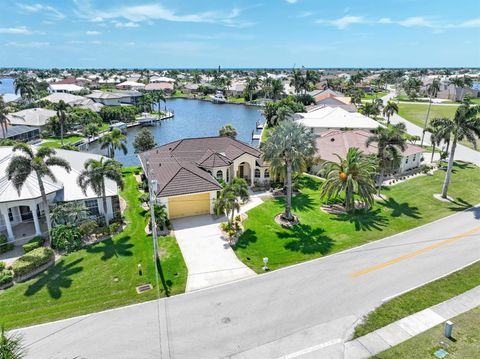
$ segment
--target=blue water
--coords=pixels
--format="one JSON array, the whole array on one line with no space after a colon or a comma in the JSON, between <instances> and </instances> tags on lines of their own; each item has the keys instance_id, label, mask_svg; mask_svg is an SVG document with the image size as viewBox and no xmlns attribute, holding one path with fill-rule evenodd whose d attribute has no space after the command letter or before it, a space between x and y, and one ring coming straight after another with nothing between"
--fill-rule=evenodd
<instances>
[{"instance_id":1,"label":"blue water","mask_svg":"<svg viewBox=\"0 0 480 359\"><path fill-rule=\"evenodd\" d=\"M195 137L215 136L218 135L218 131L224 124L232 124L236 129L238 134L237 139L256 146L258 142L252 143L251 137L252 135L252 130L255 130L257 121L263 122L263 117L258 107L228 104L215 104L206 101L182 99L171 99L167 101L167 109L174 111L175 115L173 119L161 121L161 125L146 127L152 131L158 146L180 139ZM141 127L133 127L128 130L127 141L128 152L126 156L120 151L115 152L115 159L119 161L125 166L138 165L139 162L132 145L135 137ZM105 154L97 142L90 145L88 152L100 154Z\"/></svg>"},{"instance_id":2,"label":"blue water","mask_svg":"<svg viewBox=\"0 0 480 359\"><path fill-rule=\"evenodd\" d=\"M0 78L0 94L6 94L8 93L13 94L14 92L14 79L12 78Z\"/></svg>"}]
</instances>

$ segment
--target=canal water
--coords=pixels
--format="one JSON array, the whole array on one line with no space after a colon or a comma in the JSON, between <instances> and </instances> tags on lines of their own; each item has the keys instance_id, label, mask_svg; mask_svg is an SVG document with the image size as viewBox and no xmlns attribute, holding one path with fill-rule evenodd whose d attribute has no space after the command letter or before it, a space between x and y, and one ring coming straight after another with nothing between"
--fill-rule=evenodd
<instances>
[{"instance_id":1,"label":"canal water","mask_svg":"<svg viewBox=\"0 0 480 359\"><path fill-rule=\"evenodd\" d=\"M257 121L264 122L264 120L259 107L229 104L215 104L206 101L185 99L169 99L167 102L167 109L174 112L175 116L171 119L161 121L160 125L147 127L152 133L158 146L183 138L214 136L218 135L218 130L226 124L231 124L237 131L238 135L238 139L252 145L257 146L259 141L252 141L252 131L255 131ZM122 151L116 151L115 158L125 166L139 165L139 161L137 156L134 152L133 145L134 138L141 128L139 126L128 129L127 138L128 153L125 156ZM89 145L88 152L100 154L106 154L106 151L100 149L100 143L96 142Z\"/></svg>"}]
</instances>

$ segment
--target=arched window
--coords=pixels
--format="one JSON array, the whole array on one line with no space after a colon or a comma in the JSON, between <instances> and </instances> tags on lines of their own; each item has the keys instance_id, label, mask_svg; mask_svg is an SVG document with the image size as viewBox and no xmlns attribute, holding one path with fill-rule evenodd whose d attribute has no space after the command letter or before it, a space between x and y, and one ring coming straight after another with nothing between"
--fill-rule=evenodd
<instances>
[{"instance_id":1,"label":"arched window","mask_svg":"<svg viewBox=\"0 0 480 359\"><path fill-rule=\"evenodd\" d=\"M256 168L258 169L255 169L255 178L260 178L260 169Z\"/></svg>"},{"instance_id":2,"label":"arched window","mask_svg":"<svg viewBox=\"0 0 480 359\"><path fill-rule=\"evenodd\" d=\"M264 176L264 178L269 178L270 177L269 170L270 169L265 169Z\"/></svg>"},{"instance_id":3,"label":"arched window","mask_svg":"<svg viewBox=\"0 0 480 359\"><path fill-rule=\"evenodd\" d=\"M223 171L219 170L216 172L216 176L217 180L223 180Z\"/></svg>"}]
</instances>

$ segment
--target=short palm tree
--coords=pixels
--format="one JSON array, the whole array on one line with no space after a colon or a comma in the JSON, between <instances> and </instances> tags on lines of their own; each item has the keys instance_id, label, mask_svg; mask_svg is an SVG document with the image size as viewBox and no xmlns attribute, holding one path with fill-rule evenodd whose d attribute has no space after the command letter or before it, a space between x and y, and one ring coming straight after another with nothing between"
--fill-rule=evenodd
<instances>
[{"instance_id":1,"label":"short palm tree","mask_svg":"<svg viewBox=\"0 0 480 359\"><path fill-rule=\"evenodd\" d=\"M338 198L339 195L343 193L345 210L349 212L355 209L355 196L359 196L360 202L371 207L374 201L375 185L374 177L376 170L376 160L371 156L366 156L357 148L349 148L346 157L342 158L337 154L338 162L328 161L323 164L320 173L325 179L322 185L321 196L328 199Z\"/></svg>"},{"instance_id":2,"label":"short palm tree","mask_svg":"<svg viewBox=\"0 0 480 359\"><path fill-rule=\"evenodd\" d=\"M13 152L19 151L23 154L13 156L6 170L8 179L13 181L13 185L17 189L19 196L23 186L30 174L34 173L38 183L41 195L48 231L48 244L50 244L51 221L49 204L47 198L43 181L44 177L49 177L52 181L56 182L55 176L52 170L56 166L64 168L69 173L71 169L70 165L66 160L55 155L56 153L54 149L45 147L40 147L36 152L28 145L24 143L16 143L13 148Z\"/></svg>"},{"instance_id":3,"label":"short palm tree","mask_svg":"<svg viewBox=\"0 0 480 359\"><path fill-rule=\"evenodd\" d=\"M379 115L380 114L380 110L377 103L373 102L367 102L363 104L359 111L364 115L371 118Z\"/></svg>"},{"instance_id":4,"label":"short palm tree","mask_svg":"<svg viewBox=\"0 0 480 359\"><path fill-rule=\"evenodd\" d=\"M465 104L458 107L453 119L443 118L434 119L431 121L431 125L437 127L440 135L444 138L449 136L451 139L451 146L447 170L441 196L446 199L448 196L448 189L451 177L453 167L455 152L458 141L466 140L472 144L476 150L477 146L477 140L480 135L480 119L478 115L480 111L480 107Z\"/></svg>"},{"instance_id":5,"label":"short palm tree","mask_svg":"<svg viewBox=\"0 0 480 359\"><path fill-rule=\"evenodd\" d=\"M401 159L401 154L407 147L405 136L405 126L403 122L395 125L391 125L387 127L379 127L376 132L369 137L366 142L367 147L373 143L376 143L378 148L377 156L379 161L380 170L378 184L378 194L380 194L383 181L386 169L393 169L398 166L399 162Z\"/></svg>"},{"instance_id":6,"label":"short palm tree","mask_svg":"<svg viewBox=\"0 0 480 359\"><path fill-rule=\"evenodd\" d=\"M150 112L152 109L152 105L154 101L150 93L145 93L140 97L139 104L139 105L143 111Z\"/></svg>"},{"instance_id":7,"label":"short palm tree","mask_svg":"<svg viewBox=\"0 0 480 359\"><path fill-rule=\"evenodd\" d=\"M435 97L440 90L440 82L439 80L435 78L432 82L427 88L427 92L429 96L429 105L425 119L424 128L424 129L422 133L421 144L419 145L423 146L424 139L426 131L426 129L428 125L428 121L431 109L432 103L432 98Z\"/></svg>"},{"instance_id":8,"label":"short palm tree","mask_svg":"<svg viewBox=\"0 0 480 359\"><path fill-rule=\"evenodd\" d=\"M293 119L294 114L291 108L287 106L280 106L272 117L271 121L273 126L275 126L282 122L287 121L289 121Z\"/></svg>"},{"instance_id":9,"label":"short palm tree","mask_svg":"<svg viewBox=\"0 0 480 359\"><path fill-rule=\"evenodd\" d=\"M101 137L99 141L101 145L101 149L107 149L108 157L113 159L115 155L115 150L119 149L123 151L125 155L128 151L126 144L126 137L119 128L114 128L113 130Z\"/></svg>"},{"instance_id":10,"label":"short palm tree","mask_svg":"<svg viewBox=\"0 0 480 359\"><path fill-rule=\"evenodd\" d=\"M20 94L20 95L25 101L29 103L34 98L35 92L35 85L32 79L28 78L26 75L22 74L15 79L14 86L15 94Z\"/></svg>"},{"instance_id":11,"label":"short palm tree","mask_svg":"<svg viewBox=\"0 0 480 359\"><path fill-rule=\"evenodd\" d=\"M235 128L230 124L225 124L219 131L219 136L226 137L236 138L237 134L237 132Z\"/></svg>"},{"instance_id":12,"label":"short palm tree","mask_svg":"<svg viewBox=\"0 0 480 359\"><path fill-rule=\"evenodd\" d=\"M220 192L215 202L215 210L218 215L222 213L226 215L229 222L231 225L233 223L235 215L235 211L239 211L241 203L246 202L249 198L249 188L247 182L242 178L235 177L230 184L227 184Z\"/></svg>"},{"instance_id":13,"label":"short palm tree","mask_svg":"<svg viewBox=\"0 0 480 359\"><path fill-rule=\"evenodd\" d=\"M121 164L114 160L101 158L100 160L90 159L84 163L84 168L78 177L77 181L84 194L86 194L87 188L91 187L95 194L102 197L103 212L105 217L106 225L109 226L109 220L107 214L107 202L105 180L108 179L114 181L122 190L124 185L121 170Z\"/></svg>"},{"instance_id":14,"label":"short palm tree","mask_svg":"<svg viewBox=\"0 0 480 359\"><path fill-rule=\"evenodd\" d=\"M292 221L293 217L291 211L292 185L292 172L299 172L304 171L309 159L314 156L316 151L315 142L315 136L312 131L296 121L283 121L273 130L267 140L262 147L264 155L264 159L270 163L271 173L274 174L285 173L286 183L286 192L285 210L283 216L287 221Z\"/></svg>"},{"instance_id":15,"label":"short palm tree","mask_svg":"<svg viewBox=\"0 0 480 359\"><path fill-rule=\"evenodd\" d=\"M2 130L2 134L4 139L6 138L6 134L8 130L7 126L10 122L7 116L8 112L7 108L3 100L3 97L0 96L0 126Z\"/></svg>"},{"instance_id":16,"label":"short palm tree","mask_svg":"<svg viewBox=\"0 0 480 359\"><path fill-rule=\"evenodd\" d=\"M388 101L384 108L383 109L383 115L387 117L387 125L390 124L390 117L393 116L394 113L398 113L399 109L397 103L396 103L392 101Z\"/></svg>"},{"instance_id":17,"label":"short palm tree","mask_svg":"<svg viewBox=\"0 0 480 359\"><path fill-rule=\"evenodd\" d=\"M279 79L272 79L271 84L271 91L272 99L277 100L275 99L279 99L282 95L283 94L284 88L282 81Z\"/></svg>"},{"instance_id":18,"label":"short palm tree","mask_svg":"<svg viewBox=\"0 0 480 359\"><path fill-rule=\"evenodd\" d=\"M170 223L170 221L168 217L168 213L165 205L161 204L154 204L154 213L156 225L158 230L162 231L169 227ZM151 229L152 229L151 211L149 211L147 215L150 230Z\"/></svg>"},{"instance_id":19,"label":"short palm tree","mask_svg":"<svg viewBox=\"0 0 480 359\"><path fill-rule=\"evenodd\" d=\"M25 354L26 354L23 348L22 340L21 336L17 334L9 335L5 333L5 329L3 324L1 328L0 339L0 359L20 359L24 358Z\"/></svg>"},{"instance_id":20,"label":"short palm tree","mask_svg":"<svg viewBox=\"0 0 480 359\"><path fill-rule=\"evenodd\" d=\"M64 144L64 130L65 124L67 120L67 115L68 117L67 111L71 107L62 100L60 100L55 106L55 108L60 125L61 146L65 145Z\"/></svg>"}]
</instances>

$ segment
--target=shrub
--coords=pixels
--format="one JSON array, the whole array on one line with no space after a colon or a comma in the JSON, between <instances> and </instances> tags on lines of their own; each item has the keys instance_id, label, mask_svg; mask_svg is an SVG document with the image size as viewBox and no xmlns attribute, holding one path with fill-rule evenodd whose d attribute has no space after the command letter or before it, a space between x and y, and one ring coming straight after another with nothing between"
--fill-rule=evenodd
<instances>
[{"instance_id":1,"label":"shrub","mask_svg":"<svg viewBox=\"0 0 480 359\"><path fill-rule=\"evenodd\" d=\"M1 271L0 272L0 286L2 286L13 282L13 272L10 270L3 270Z\"/></svg>"},{"instance_id":2,"label":"shrub","mask_svg":"<svg viewBox=\"0 0 480 359\"><path fill-rule=\"evenodd\" d=\"M54 252L49 248L44 247L40 247L29 252L30 253L25 254L13 262L12 266L13 272L15 277L22 276L32 272L33 271L38 268L54 259Z\"/></svg>"},{"instance_id":3,"label":"shrub","mask_svg":"<svg viewBox=\"0 0 480 359\"><path fill-rule=\"evenodd\" d=\"M34 249L41 247L44 244L45 240L42 236L36 236L30 240L25 244L22 247L25 253L27 253L33 250Z\"/></svg>"},{"instance_id":4,"label":"shrub","mask_svg":"<svg viewBox=\"0 0 480 359\"><path fill-rule=\"evenodd\" d=\"M0 234L0 253L5 253L13 249L14 248L14 244L13 243L9 243L7 238L6 235L2 234Z\"/></svg>"},{"instance_id":5,"label":"shrub","mask_svg":"<svg viewBox=\"0 0 480 359\"><path fill-rule=\"evenodd\" d=\"M79 232L82 237L88 237L95 233L98 227L97 221L93 220L88 220L83 222L78 226L78 228Z\"/></svg>"},{"instance_id":6,"label":"shrub","mask_svg":"<svg viewBox=\"0 0 480 359\"><path fill-rule=\"evenodd\" d=\"M0 272L4 270L6 266L5 262L0 261Z\"/></svg>"},{"instance_id":7,"label":"shrub","mask_svg":"<svg viewBox=\"0 0 480 359\"><path fill-rule=\"evenodd\" d=\"M52 241L52 246L57 249L66 251L68 253L78 250L82 248L83 244L81 240L81 235L77 227L72 227L65 225L60 225L52 229L51 233Z\"/></svg>"},{"instance_id":8,"label":"shrub","mask_svg":"<svg viewBox=\"0 0 480 359\"><path fill-rule=\"evenodd\" d=\"M119 229L120 225L119 223L111 223L108 228L110 234L113 234Z\"/></svg>"}]
</instances>

